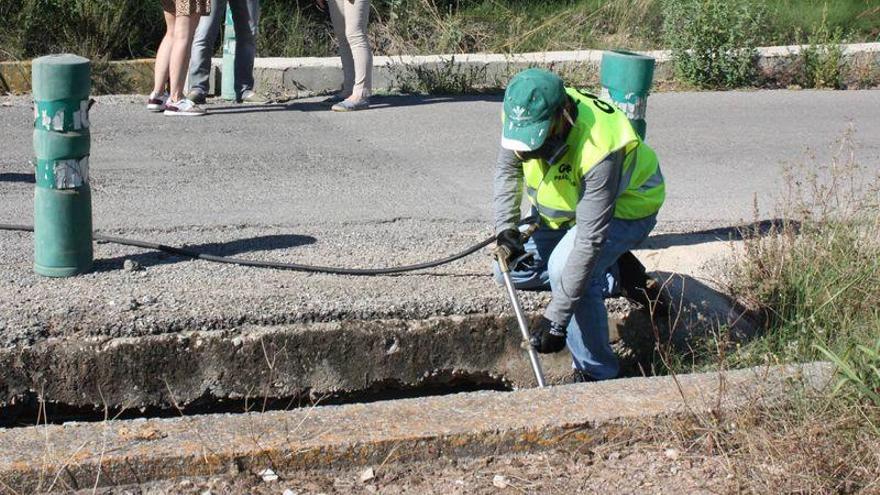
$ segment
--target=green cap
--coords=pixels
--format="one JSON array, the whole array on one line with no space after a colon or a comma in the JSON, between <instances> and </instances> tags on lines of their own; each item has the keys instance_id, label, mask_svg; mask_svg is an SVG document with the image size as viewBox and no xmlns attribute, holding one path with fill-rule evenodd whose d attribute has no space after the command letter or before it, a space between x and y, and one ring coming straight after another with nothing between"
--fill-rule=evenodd
<instances>
[{"instance_id":1,"label":"green cap","mask_svg":"<svg viewBox=\"0 0 880 495\"><path fill-rule=\"evenodd\" d=\"M564 102L565 94L564 84L561 78L548 70L532 68L523 71L513 77L506 89L503 103L504 115L502 138L502 146L513 151L533 151L541 147L548 135L553 118Z\"/></svg>"}]
</instances>

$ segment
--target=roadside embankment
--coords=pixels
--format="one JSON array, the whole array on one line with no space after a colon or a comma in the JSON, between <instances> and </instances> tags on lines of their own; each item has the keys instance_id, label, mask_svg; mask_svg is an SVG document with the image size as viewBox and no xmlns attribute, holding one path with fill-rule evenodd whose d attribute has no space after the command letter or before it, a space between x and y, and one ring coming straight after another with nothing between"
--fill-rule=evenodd
<instances>
[{"instance_id":1,"label":"roadside embankment","mask_svg":"<svg viewBox=\"0 0 880 495\"><path fill-rule=\"evenodd\" d=\"M500 90L513 74L527 67L540 66L556 70L572 84L586 86L597 86L602 49L512 54L456 54L413 56L376 56L373 61L373 83L375 92L393 92L462 93ZM305 57L301 58L258 58L255 64L256 87L259 91L279 97L303 97L338 91L343 81L341 61L337 58ZM758 48L758 74L757 87L784 88L794 84L803 68L804 61L801 55L806 46L794 45ZM842 45L841 79L843 88L852 89L875 87L880 81L880 42ZM110 93L149 93L152 82L152 60L143 59L102 63L102 91ZM25 93L30 91L30 62L1 62L0 67L0 92ZM670 50L640 52L658 59L655 80L656 91L673 90L682 86L675 78ZM222 74L222 59L214 59L211 81L212 91L218 93Z\"/></svg>"}]
</instances>

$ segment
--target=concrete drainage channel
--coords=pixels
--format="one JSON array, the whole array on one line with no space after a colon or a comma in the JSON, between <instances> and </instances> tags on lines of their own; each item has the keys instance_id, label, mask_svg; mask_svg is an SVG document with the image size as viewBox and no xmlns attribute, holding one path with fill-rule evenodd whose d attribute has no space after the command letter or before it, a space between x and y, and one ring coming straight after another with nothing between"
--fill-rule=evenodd
<instances>
[{"instance_id":1,"label":"concrete drainage channel","mask_svg":"<svg viewBox=\"0 0 880 495\"><path fill-rule=\"evenodd\" d=\"M29 345L0 349L0 427L72 420L100 421L108 416L125 418L289 408L306 405L350 403L478 390L507 390L534 387L534 378L512 317L480 314L412 320L349 321L265 326L246 325L241 328L117 338L68 337L48 339ZM613 337L623 356L624 374L639 375L639 361L649 356L653 345L653 330L648 314L624 299L609 301L609 316ZM549 383L557 383L570 373L570 359L566 352L543 358Z\"/></svg>"},{"instance_id":2,"label":"concrete drainage channel","mask_svg":"<svg viewBox=\"0 0 880 495\"><path fill-rule=\"evenodd\" d=\"M747 370L718 374L639 378L537 389L512 315L477 313L416 319L383 319L265 325L247 324L225 329L172 332L124 337L64 335L11 346L0 351L0 487L22 493L141 483L180 477L259 473L271 468L276 473L435 459L574 448L638 438L644 427L659 418L682 417L719 408L734 409L760 400L785 401L787 386L804 383L822 387L832 373L827 365ZM607 300L612 337L628 376L640 375L654 348L655 331L666 334L663 322L652 322L646 310L624 299ZM714 311L707 310L708 290L682 276L654 274L675 296L676 314L669 316L689 335L715 326L726 316L744 320L720 295ZM562 353L542 359L549 383L557 383L570 372L570 357Z\"/></svg>"}]
</instances>

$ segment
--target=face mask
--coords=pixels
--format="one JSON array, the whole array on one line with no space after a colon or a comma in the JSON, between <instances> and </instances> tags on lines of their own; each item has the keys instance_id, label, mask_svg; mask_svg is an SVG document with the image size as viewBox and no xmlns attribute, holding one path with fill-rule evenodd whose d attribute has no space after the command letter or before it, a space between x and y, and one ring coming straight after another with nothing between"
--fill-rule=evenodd
<instances>
[{"instance_id":1,"label":"face mask","mask_svg":"<svg viewBox=\"0 0 880 495\"><path fill-rule=\"evenodd\" d=\"M567 152L569 147L564 136L551 136L545 140L544 144L539 149L529 152L518 152L519 157L524 161L534 159L542 159L552 166L555 165Z\"/></svg>"}]
</instances>

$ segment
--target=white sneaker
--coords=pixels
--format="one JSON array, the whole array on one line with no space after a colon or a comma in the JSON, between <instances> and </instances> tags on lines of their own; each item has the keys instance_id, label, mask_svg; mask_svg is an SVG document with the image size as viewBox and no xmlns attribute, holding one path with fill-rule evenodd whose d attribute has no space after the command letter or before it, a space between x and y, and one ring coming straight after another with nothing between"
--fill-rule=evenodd
<instances>
[{"instance_id":1,"label":"white sneaker","mask_svg":"<svg viewBox=\"0 0 880 495\"><path fill-rule=\"evenodd\" d=\"M179 101L167 103L164 111L164 115L169 116L202 116L206 114L206 110L203 108L198 106L190 100L186 98L184 98Z\"/></svg>"},{"instance_id":2,"label":"white sneaker","mask_svg":"<svg viewBox=\"0 0 880 495\"><path fill-rule=\"evenodd\" d=\"M165 110L167 102L169 98L169 94L167 93L158 94L154 92L150 94L147 104L148 111L155 112L161 112Z\"/></svg>"}]
</instances>

